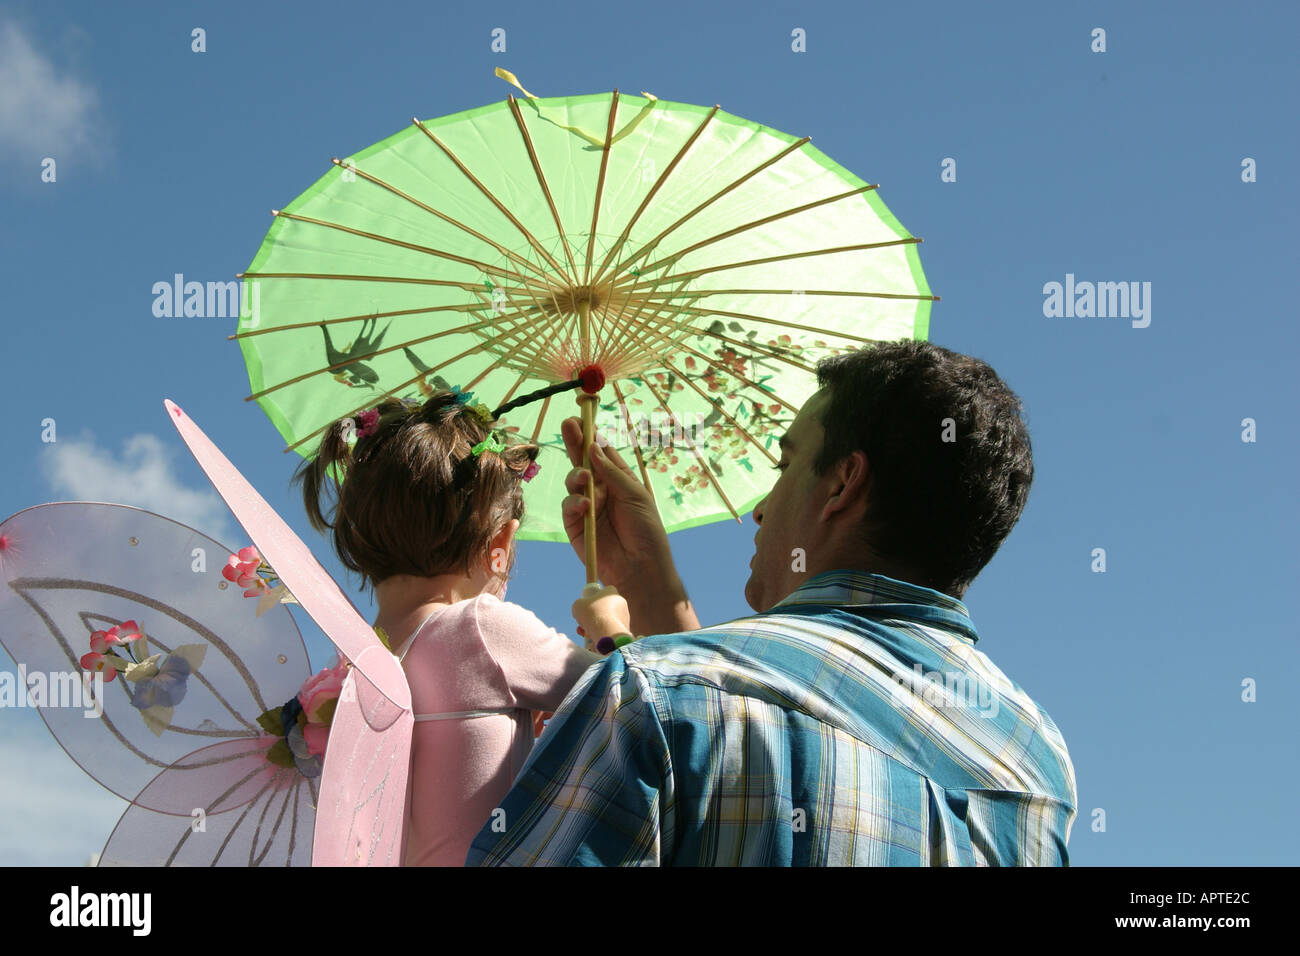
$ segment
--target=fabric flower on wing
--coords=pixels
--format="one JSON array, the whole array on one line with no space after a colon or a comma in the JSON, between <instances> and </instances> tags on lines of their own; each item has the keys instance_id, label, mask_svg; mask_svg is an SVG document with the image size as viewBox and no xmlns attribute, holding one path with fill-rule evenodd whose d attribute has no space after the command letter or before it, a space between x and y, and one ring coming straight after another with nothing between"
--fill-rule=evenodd
<instances>
[{"instance_id":1,"label":"fabric flower on wing","mask_svg":"<svg viewBox=\"0 0 1300 956\"><path fill-rule=\"evenodd\" d=\"M296 769L309 779L320 775L327 745L330 726L350 665L341 658L333 665L311 676L304 682L297 695L278 708L272 708L258 718L258 723L269 733L281 738L267 751L267 759L277 765Z\"/></svg>"},{"instance_id":2,"label":"fabric flower on wing","mask_svg":"<svg viewBox=\"0 0 1300 956\"><path fill-rule=\"evenodd\" d=\"M226 566L222 570L223 577L245 589L242 595L247 598L259 598L256 613L259 617L278 603L297 603L285 585L279 580L274 571L261 557L255 548L249 546L229 556Z\"/></svg>"},{"instance_id":3,"label":"fabric flower on wing","mask_svg":"<svg viewBox=\"0 0 1300 956\"><path fill-rule=\"evenodd\" d=\"M84 669L96 673L102 673L105 682L110 682L116 678L118 671L113 664L112 659L106 654L93 651L80 657L80 666Z\"/></svg>"},{"instance_id":4,"label":"fabric flower on wing","mask_svg":"<svg viewBox=\"0 0 1300 956\"><path fill-rule=\"evenodd\" d=\"M223 577L241 587L248 588L260 579L257 572L262 563L261 558L256 549L250 546L242 549L236 554L230 555L226 565L222 570Z\"/></svg>"},{"instance_id":5,"label":"fabric flower on wing","mask_svg":"<svg viewBox=\"0 0 1300 956\"><path fill-rule=\"evenodd\" d=\"M184 699L187 689L187 681L193 672L189 661L176 654L171 654L159 665L159 655L154 655L135 667L140 669L139 675L133 677L131 668L124 676L135 684L131 699L132 705L141 711L154 706L175 707Z\"/></svg>"},{"instance_id":6,"label":"fabric flower on wing","mask_svg":"<svg viewBox=\"0 0 1300 956\"><path fill-rule=\"evenodd\" d=\"M333 710L332 705L338 698L347 675L347 666L340 662L333 667L324 669L308 679L300 690L297 698L307 719L307 723L327 724L332 715Z\"/></svg>"}]
</instances>

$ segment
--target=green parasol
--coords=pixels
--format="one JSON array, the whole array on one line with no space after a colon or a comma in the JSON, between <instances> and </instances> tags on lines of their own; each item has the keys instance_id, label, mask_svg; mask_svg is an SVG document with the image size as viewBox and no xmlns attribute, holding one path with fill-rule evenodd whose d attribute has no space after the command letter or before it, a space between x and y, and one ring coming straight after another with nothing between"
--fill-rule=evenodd
<instances>
[{"instance_id":1,"label":"green parasol","mask_svg":"<svg viewBox=\"0 0 1300 956\"><path fill-rule=\"evenodd\" d=\"M276 217L243 280L257 286L246 302L236 335L248 366L252 395L294 451L311 455L328 423L374 406L382 397L415 398L454 384L494 408L595 370L604 387L582 404L588 444L593 425L635 463L671 531L744 514L770 490L777 440L816 386L815 360L876 342L927 336L931 296L913 238L868 185L801 139L712 108L614 93L538 99L499 69L526 97L420 122L335 165ZM558 423L575 407L554 393L501 413L497 427L543 446L540 474L526 486L522 539L567 541L558 510L568 466Z\"/></svg>"}]
</instances>

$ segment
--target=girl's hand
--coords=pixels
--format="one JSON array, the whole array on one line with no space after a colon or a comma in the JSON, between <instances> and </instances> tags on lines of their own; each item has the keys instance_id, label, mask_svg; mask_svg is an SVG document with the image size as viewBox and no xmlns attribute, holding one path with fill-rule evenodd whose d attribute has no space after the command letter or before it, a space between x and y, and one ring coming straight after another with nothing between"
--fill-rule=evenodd
<instances>
[{"instance_id":1,"label":"girl's hand","mask_svg":"<svg viewBox=\"0 0 1300 956\"><path fill-rule=\"evenodd\" d=\"M592 595L579 598L572 606L571 611L579 626L579 633L585 638L587 649L595 651L595 642L602 637L626 633L631 634L630 613L627 602L618 593L616 588L610 586L595 591Z\"/></svg>"}]
</instances>

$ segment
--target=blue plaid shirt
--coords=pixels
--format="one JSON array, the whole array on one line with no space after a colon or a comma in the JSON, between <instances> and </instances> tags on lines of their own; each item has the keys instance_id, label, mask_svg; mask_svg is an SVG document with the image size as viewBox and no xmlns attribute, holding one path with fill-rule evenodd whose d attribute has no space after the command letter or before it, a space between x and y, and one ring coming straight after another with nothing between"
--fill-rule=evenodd
<instances>
[{"instance_id":1,"label":"blue plaid shirt","mask_svg":"<svg viewBox=\"0 0 1300 956\"><path fill-rule=\"evenodd\" d=\"M567 695L502 804L472 843L466 865L1068 865L1067 842L1077 803L1073 766L1053 719L974 646L978 638L964 605L947 595L875 574L839 569L814 576L769 612L692 632L652 636L623 647L589 669Z\"/></svg>"}]
</instances>

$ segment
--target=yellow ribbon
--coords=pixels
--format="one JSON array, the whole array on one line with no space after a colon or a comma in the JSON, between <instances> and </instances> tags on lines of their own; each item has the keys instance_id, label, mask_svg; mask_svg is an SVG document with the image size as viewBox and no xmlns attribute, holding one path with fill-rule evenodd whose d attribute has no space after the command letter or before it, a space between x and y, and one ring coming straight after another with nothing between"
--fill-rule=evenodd
<instances>
[{"instance_id":1,"label":"yellow ribbon","mask_svg":"<svg viewBox=\"0 0 1300 956\"><path fill-rule=\"evenodd\" d=\"M641 95L647 98L647 102L632 120L610 139L609 147L632 132L636 127L654 107L658 97L642 90ZM542 114L540 107L535 103L529 102L540 118L580 137L598 148L604 149L608 147L603 139L594 136L576 127L564 125ZM496 76L508 82L522 92L530 101L539 99L523 87L513 73L498 66L494 71Z\"/></svg>"}]
</instances>

